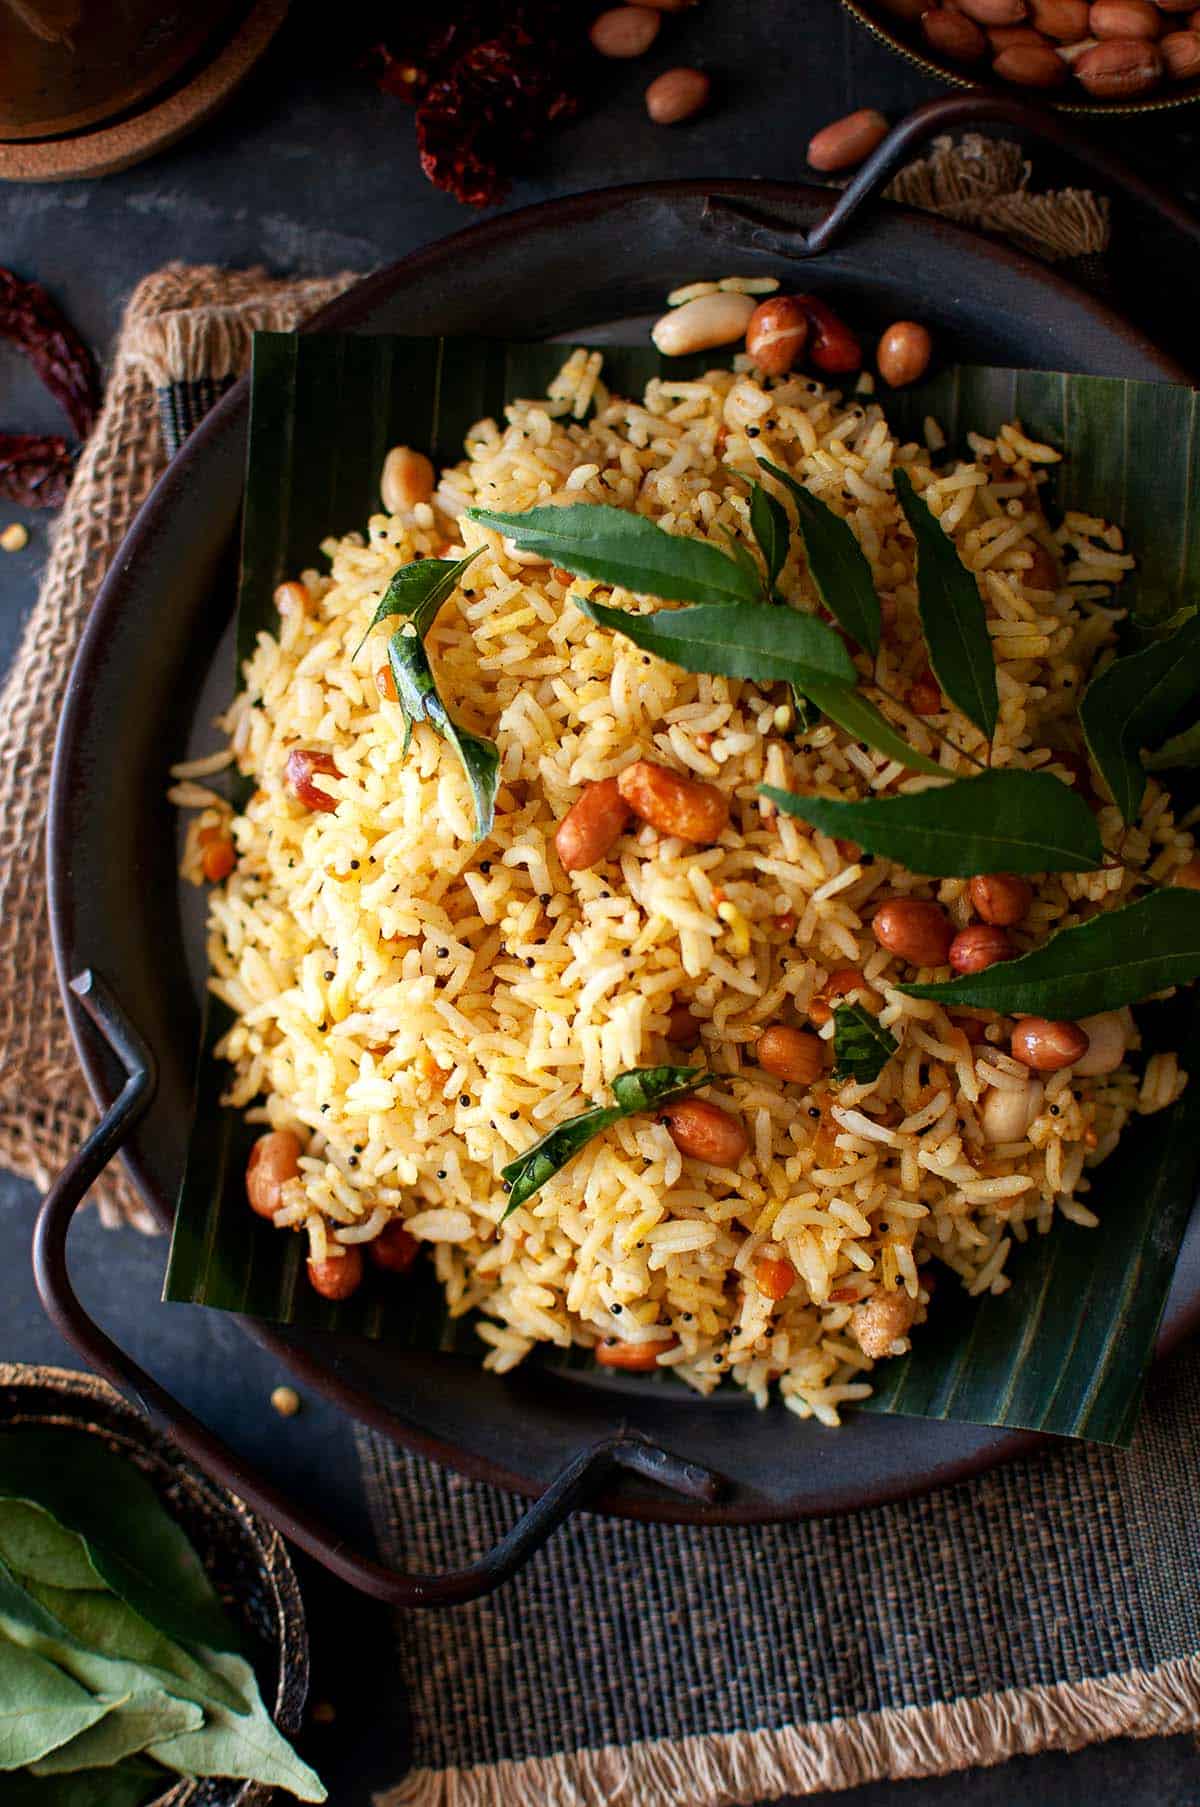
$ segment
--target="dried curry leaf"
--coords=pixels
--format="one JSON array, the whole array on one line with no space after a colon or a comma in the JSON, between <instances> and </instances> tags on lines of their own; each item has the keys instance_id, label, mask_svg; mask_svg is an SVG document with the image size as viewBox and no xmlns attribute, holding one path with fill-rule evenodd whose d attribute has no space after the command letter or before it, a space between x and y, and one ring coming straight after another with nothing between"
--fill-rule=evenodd
<instances>
[{"instance_id":1,"label":"dried curry leaf","mask_svg":"<svg viewBox=\"0 0 1200 1807\"><path fill-rule=\"evenodd\" d=\"M1030 873L1095 870L1103 861L1103 849L1093 815L1077 792L1045 773L1010 769L989 771L912 795L845 803L787 792L770 786L758 787L784 812L810 822L829 835L856 841L869 851L897 861L917 875L962 876L1003 871Z\"/></svg>"},{"instance_id":2,"label":"dried curry leaf","mask_svg":"<svg viewBox=\"0 0 1200 1807\"><path fill-rule=\"evenodd\" d=\"M616 1102L610 1106L593 1106L556 1126L501 1171L508 1190L504 1218L529 1199L593 1139L621 1118L658 1109L663 1105L686 1096L710 1082L710 1075L702 1068L664 1066L629 1070L614 1077L610 1088Z\"/></svg>"}]
</instances>

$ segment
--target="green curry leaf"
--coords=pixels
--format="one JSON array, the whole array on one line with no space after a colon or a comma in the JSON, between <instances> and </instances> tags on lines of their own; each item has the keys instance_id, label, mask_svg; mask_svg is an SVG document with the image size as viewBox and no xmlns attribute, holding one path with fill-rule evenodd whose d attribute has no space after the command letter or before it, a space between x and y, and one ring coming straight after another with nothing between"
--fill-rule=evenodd
<instances>
[{"instance_id":1,"label":"green curry leaf","mask_svg":"<svg viewBox=\"0 0 1200 1807\"><path fill-rule=\"evenodd\" d=\"M851 1003L837 1006L833 1011L834 1029L835 1064L832 1075L834 1080L850 1080L860 1084L870 1083L877 1078L898 1047L898 1042L877 1020L874 1016L859 1005Z\"/></svg>"},{"instance_id":2,"label":"green curry leaf","mask_svg":"<svg viewBox=\"0 0 1200 1807\"><path fill-rule=\"evenodd\" d=\"M915 750L862 692L845 686L810 681L805 692L809 699L832 721L854 739L864 742L911 770L939 777L948 776L944 768L931 758Z\"/></svg>"},{"instance_id":3,"label":"green curry leaf","mask_svg":"<svg viewBox=\"0 0 1200 1807\"><path fill-rule=\"evenodd\" d=\"M499 755L496 745L453 722L438 691L426 648L411 622L391 635L388 642L389 664L406 727L402 751L407 754L413 723L425 721L457 754L471 789L476 817L476 841L484 840L492 830L496 794L499 786Z\"/></svg>"},{"instance_id":4,"label":"green curry leaf","mask_svg":"<svg viewBox=\"0 0 1200 1807\"><path fill-rule=\"evenodd\" d=\"M484 549L479 547L456 561L426 558L401 566L394 574L355 651L355 657L374 629L387 619L402 616L413 622L421 639L426 635L443 604L458 586L466 570Z\"/></svg>"},{"instance_id":5,"label":"green curry leaf","mask_svg":"<svg viewBox=\"0 0 1200 1807\"><path fill-rule=\"evenodd\" d=\"M632 1069L615 1076L610 1086L615 1102L612 1106L592 1106L551 1129L547 1134L502 1169L502 1178L509 1191L503 1218L524 1203L600 1133L622 1118L659 1109L662 1105L684 1097L710 1082L711 1076L702 1068L662 1066Z\"/></svg>"},{"instance_id":6,"label":"green curry leaf","mask_svg":"<svg viewBox=\"0 0 1200 1807\"><path fill-rule=\"evenodd\" d=\"M786 511L780 502L758 482L747 478L750 486L750 519L751 527L766 564L768 585L773 590L788 558L790 539L790 527Z\"/></svg>"},{"instance_id":7,"label":"green curry leaf","mask_svg":"<svg viewBox=\"0 0 1200 1807\"><path fill-rule=\"evenodd\" d=\"M829 835L854 840L870 852L895 860L917 875L962 876L1001 871L1028 873L1093 870L1102 863L1103 849L1094 818L1082 799L1069 787L1045 773L1011 769L990 771L912 795L843 803L764 786L759 789L785 812L809 821Z\"/></svg>"},{"instance_id":8,"label":"green curry leaf","mask_svg":"<svg viewBox=\"0 0 1200 1807\"><path fill-rule=\"evenodd\" d=\"M974 575L963 564L953 542L924 500L916 494L907 472L900 466L894 472L895 491L917 544L918 607L930 663L941 688L954 705L990 740L994 732L999 706L995 661L984 606Z\"/></svg>"},{"instance_id":9,"label":"green curry leaf","mask_svg":"<svg viewBox=\"0 0 1200 1807\"><path fill-rule=\"evenodd\" d=\"M1123 820L1129 825L1138 818L1147 779L1139 751L1152 740L1156 728L1163 733L1200 691L1200 615L1187 618L1174 633L1110 663L1090 682L1078 710L1091 756L1111 792Z\"/></svg>"},{"instance_id":10,"label":"green curry leaf","mask_svg":"<svg viewBox=\"0 0 1200 1807\"><path fill-rule=\"evenodd\" d=\"M597 624L621 633L640 647L692 672L765 682L785 681L809 694L809 685L824 682L852 686L856 676L851 658L837 635L821 621L790 608L747 608L736 605L706 605L642 615L602 605L573 593L574 603Z\"/></svg>"},{"instance_id":11,"label":"green curry leaf","mask_svg":"<svg viewBox=\"0 0 1200 1807\"><path fill-rule=\"evenodd\" d=\"M520 548L541 555L570 573L666 600L711 603L755 602L763 600L761 575L704 540L666 532L644 516L610 505L581 503L566 507L541 506L522 513L504 513L477 508L468 511L468 517L503 534Z\"/></svg>"}]
</instances>

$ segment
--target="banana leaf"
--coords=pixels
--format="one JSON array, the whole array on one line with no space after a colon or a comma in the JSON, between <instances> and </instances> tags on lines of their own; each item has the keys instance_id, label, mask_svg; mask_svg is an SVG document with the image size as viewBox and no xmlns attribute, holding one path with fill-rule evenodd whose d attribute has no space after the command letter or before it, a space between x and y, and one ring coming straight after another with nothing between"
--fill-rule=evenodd
<instances>
[{"instance_id":1,"label":"banana leaf","mask_svg":"<svg viewBox=\"0 0 1200 1807\"><path fill-rule=\"evenodd\" d=\"M1064 1222L1012 1249L1008 1292L973 1300L951 1279L941 1285L912 1355L878 1366L866 1410L1034 1429L1119 1444L1129 1441L1200 1166L1200 1077L1170 1114L1132 1124L1118 1152L1096 1171L1087 1201L1102 1218L1097 1232ZM377 507L383 454L395 442L422 447L439 463L459 457L465 429L514 397L542 395L566 347L372 337L260 335L255 343L237 630L239 662L274 617L272 594L279 580L318 560L321 539L361 527ZM1139 566L1120 594L1149 625L1166 619L1200 589L1200 511L1192 499L1192 473L1200 467L1200 421L1195 393L1180 387L1050 373L960 366L883 402L898 433L920 440L925 417L937 417L948 439L940 464L966 451L967 432L991 433L1013 418L1066 454L1054 471L1049 502L1121 522ZM210 1002L198 1067L195 1121L178 1206L164 1296L303 1327L350 1331L418 1348L483 1355L471 1315L450 1319L428 1263L421 1261L402 1283L372 1276L355 1297L337 1306L318 1299L304 1279L302 1238L279 1236L247 1210L242 1182L253 1132L219 1102L226 1074L211 1052L230 1021L223 1007ZM1184 1065L1200 1076L1200 1011L1189 994L1138 1014L1148 1044L1181 1048ZM654 374L689 375L715 358L664 363L650 347L605 347L604 382L617 393L636 394ZM542 1352L535 1359L565 1370L591 1366L586 1351ZM665 1375L638 1377L639 1384L679 1388L683 1383Z\"/></svg>"}]
</instances>

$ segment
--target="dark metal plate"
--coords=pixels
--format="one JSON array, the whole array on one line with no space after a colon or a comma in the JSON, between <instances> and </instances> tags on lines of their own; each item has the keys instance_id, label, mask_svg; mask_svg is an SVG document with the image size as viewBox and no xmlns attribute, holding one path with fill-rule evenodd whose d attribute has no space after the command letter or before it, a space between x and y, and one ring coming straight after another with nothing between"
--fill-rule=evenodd
<instances>
[{"instance_id":1,"label":"dark metal plate","mask_svg":"<svg viewBox=\"0 0 1200 1807\"><path fill-rule=\"evenodd\" d=\"M1156 380L1185 380L1185 372L1097 300L1016 253L930 217L883 208L816 261L789 261L778 234L812 229L829 209L828 190L741 181L647 185L574 197L494 219L424 250L359 285L313 324L339 330L620 338L658 311L669 288L715 271L776 275L789 288L816 286L866 328L905 315L926 320L946 357ZM165 799L168 764L184 755L197 722L202 730L231 685L228 658L216 656L232 610L248 402L241 384L195 433L146 502L100 594L73 672L56 754L48 843L51 920L61 983L86 966L105 976L160 1059L159 1096L136 1135L127 1164L162 1223L168 1224L185 1154L197 1029L195 894L187 911L175 871L176 827ZM728 1497L715 1507L672 1499L632 1480L603 1502L607 1509L675 1520L756 1520L830 1512L910 1494L1038 1446L1039 1438L958 1424L861 1415L833 1434L775 1407L759 1413L741 1395L695 1403L650 1388L593 1386L528 1368L502 1380L459 1358L395 1351L370 1342L307 1338L251 1327L301 1378L416 1449L481 1478L535 1495L582 1443L624 1424L732 1479ZM63 990L78 1048L96 1102L108 1106L121 1078L99 1051L75 999ZM1200 1306L1200 1234L1186 1243L1170 1311L1169 1331L1177 1334ZM727 220L719 238L711 236L711 195L771 216L771 250Z\"/></svg>"}]
</instances>

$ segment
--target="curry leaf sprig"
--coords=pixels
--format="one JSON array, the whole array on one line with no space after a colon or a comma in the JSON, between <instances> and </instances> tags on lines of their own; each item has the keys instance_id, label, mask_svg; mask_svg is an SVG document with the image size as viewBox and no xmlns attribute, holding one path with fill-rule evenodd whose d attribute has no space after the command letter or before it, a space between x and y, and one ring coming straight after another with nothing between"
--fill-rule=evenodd
<instances>
[{"instance_id":1,"label":"curry leaf sprig","mask_svg":"<svg viewBox=\"0 0 1200 1807\"><path fill-rule=\"evenodd\" d=\"M899 1046L897 1040L882 1026L872 1014L856 1004L843 1004L833 1010L835 1063L832 1073L834 1081L850 1080L859 1084L869 1084L877 1078Z\"/></svg>"},{"instance_id":2,"label":"curry leaf sprig","mask_svg":"<svg viewBox=\"0 0 1200 1807\"><path fill-rule=\"evenodd\" d=\"M894 474L895 490L917 546L918 608L930 664L942 690L956 706L990 741L994 733L999 707L995 660L985 611L975 577L963 563L951 539L922 497L917 496L908 473L897 465Z\"/></svg>"},{"instance_id":3,"label":"curry leaf sprig","mask_svg":"<svg viewBox=\"0 0 1200 1807\"><path fill-rule=\"evenodd\" d=\"M614 1077L610 1087L615 1102L609 1106L593 1106L559 1124L501 1170L508 1195L501 1221L526 1201L600 1133L624 1118L659 1109L664 1105L683 1098L711 1082L713 1076L702 1068L666 1066L630 1069Z\"/></svg>"},{"instance_id":4,"label":"curry leaf sprig","mask_svg":"<svg viewBox=\"0 0 1200 1807\"><path fill-rule=\"evenodd\" d=\"M406 727L402 752L407 753L414 723L426 722L457 754L472 792L476 821L476 840L482 840L491 832L499 774L499 755L494 743L470 732L452 720L441 696L423 643L438 613L482 548L477 548L458 561L423 559L402 567L394 574L359 645L384 621L402 616L405 624L391 634L388 643L389 666Z\"/></svg>"}]
</instances>

